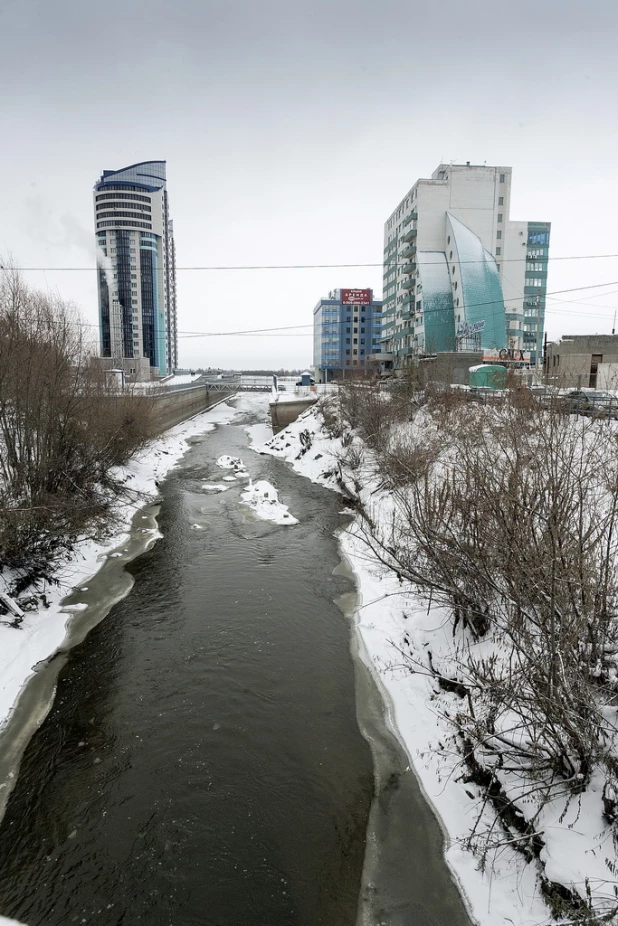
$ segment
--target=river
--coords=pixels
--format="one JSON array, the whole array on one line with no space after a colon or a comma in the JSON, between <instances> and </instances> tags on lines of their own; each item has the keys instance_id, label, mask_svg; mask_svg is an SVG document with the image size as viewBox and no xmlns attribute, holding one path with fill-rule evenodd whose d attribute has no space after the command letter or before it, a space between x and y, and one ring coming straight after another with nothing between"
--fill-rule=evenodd
<instances>
[{"instance_id":1,"label":"river","mask_svg":"<svg viewBox=\"0 0 618 926\"><path fill-rule=\"evenodd\" d=\"M158 522L164 538L127 566L135 585L69 654L59 676L53 707L27 746L0 830L0 912L34 926L94 923L104 926L198 926L354 926L357 919L368 926L468 926L469 921L441 856L441 834L396 741L384 727L379 691L351 648L352 585L338 554L335 532L346 522L338 496L297 476L283 462L251 452L244 428L256 418L248 413L196 440L163 487ZM242 457L252 477L272 481L299 524L287 528L257 520L239 501L239 485L217 495L202 488L226 475L215 462L223 453ZM98 606L107 589L93 581L76 599Z\"/></svg>"}]
</instances>

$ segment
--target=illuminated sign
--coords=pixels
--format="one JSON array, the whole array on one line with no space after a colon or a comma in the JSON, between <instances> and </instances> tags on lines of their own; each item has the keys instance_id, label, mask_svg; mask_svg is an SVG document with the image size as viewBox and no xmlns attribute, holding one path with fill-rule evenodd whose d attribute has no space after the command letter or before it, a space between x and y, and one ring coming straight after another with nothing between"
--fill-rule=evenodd
<instances>
[{"instance_id":1,"label":"illuminated sign","mask_svg":"<svg viewBox=\"0 0 618 926\"><path fill-rule=\"evenodd\" d=\"M369 305L371 302L371 289L341 289L342 305Z\"/></svg>"}]
</instances>

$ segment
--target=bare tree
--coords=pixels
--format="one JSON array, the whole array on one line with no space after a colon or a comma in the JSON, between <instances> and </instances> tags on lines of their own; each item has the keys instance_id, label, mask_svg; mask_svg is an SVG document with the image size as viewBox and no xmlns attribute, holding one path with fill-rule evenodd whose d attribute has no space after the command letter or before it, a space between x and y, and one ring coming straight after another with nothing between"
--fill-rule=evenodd
<instances>
[{"instance_id":1,"label":"bare tree","mask_svg":"<svg viewBox=\"0 0 618 926\"><path fill-rule=\"evenodd\" d=\"M113 468L125 462L152 434L152 413L147 401L127 396L112 399L108 394L91 344L76 310L59 298L30 290L14 268L0 270L0 566L21 567L36 574L71 543L78 533L103 527L108 519L115 494L123 488L122 477Z\"/></svg>"}]
</instances>

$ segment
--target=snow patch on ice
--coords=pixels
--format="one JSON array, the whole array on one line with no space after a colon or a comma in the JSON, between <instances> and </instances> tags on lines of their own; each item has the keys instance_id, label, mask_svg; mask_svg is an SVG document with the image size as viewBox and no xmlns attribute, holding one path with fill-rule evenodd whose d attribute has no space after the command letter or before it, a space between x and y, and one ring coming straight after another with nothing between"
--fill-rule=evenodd
<instances>
[{"instance_id":1,"label":"snow patch on ice","mask_svg":"<svg viewBox=\"0 0 618 926\"><path fill-rule=\"evenodd\" d=\"M202 485L202 489L213 492L223 492L228 490L229 486L222 483L205 483Z\"/></svg>"},{"instance_id":2,"label":"snow patch on ice","mask_svg":"<svg viewBox=\"0 0 618 926\"><path fill-rule=\"evenodd\" d=\"M217 465L222 468L227 469L240 470L244 469L244 463L240 458L227 455L223 455L217 459Z\"/></svg>"},{"instance_id":3,"label":"snow patch on ice","mask_svg":"<svg viewBox=\"0 0 618 926\"><path fill-rule=\"evenodd\" d=\"M265 480L259 480L254 483L250 482L249 486L242 492L241 498L243 503L252 509L258 518L282 525L291 525L299 522L290 514L288 507L279 501L278 493L274 486Z\"/></svg>"},{"instance_id":4,"label":"snow patch on ice","mask_svg":"<svg viewBox=\"0 0 618 926\"><path fill-rule=\"evenodd\" d=\"M245 430L249 437L249 446L253 449L261 445L273 437L273 435L271 423L265 422L246 427Z\"/></svg>"}]
</instances>

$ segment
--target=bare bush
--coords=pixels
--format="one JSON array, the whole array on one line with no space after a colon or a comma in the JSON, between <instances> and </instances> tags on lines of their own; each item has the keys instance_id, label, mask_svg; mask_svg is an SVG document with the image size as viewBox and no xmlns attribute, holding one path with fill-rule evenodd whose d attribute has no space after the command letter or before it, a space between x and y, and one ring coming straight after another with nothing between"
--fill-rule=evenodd
<instances>
[{"instance_id":1,"label":"bare bush","mask_svg":"<svg viewBox=\"0 0 618 926\"><path fill-rule=\"evenodd\" d=\"M123 490L122 477L113 469L124 462L153 434L150 404L132 396L112 397L106 393L104 381L75 309L58 299L29 289L15 270L0 270L0 568L26 566L34 572L46 569L46 564L61 553L78 533L100 529L107 521L114 495Z\"/></svg>"},{"instance_id":2,"label":"bare bush","mask_svg":"<svg viewBox=\"0 0 618 926\"><path fill-rule=\"evenodd\" d=\"M430 466L435 460L439 452L437 437L421 441L408 432L400 433L396 432L379 452L378 457L378 465L382 487L394 491L410 485L427 476Z\"/></svg>"},{"instance_id":3,"label":"bare bush","mask_svg":"<svg viewBox=\"0 0 618 926\"><path fill-rule=\"evenodd\" d=\"M518 397L499 408L477 408L460 416L437 452L423 456L422 432L406 452L405 443L395 440L380 460L384 482L392 488L396 503L390 523L382 525L368 502L365 508L364 536L378 558L436 603L447 604L453 615L453 652L440 663L426 665L443 687L465 696L451 722L454 726L468 777L485 789L511 844L537 857L543 843L535 825L546 802L584 791L595 769L601 769L606 780L605 819L616 821L616 727L613 717L618 695L618 458L611 430L604 424L549 411ZM506 838L476 825L469 842L482 859ZM518 805L528 804L525 827ZM508 796L499 782L509 782Z\"/></svg>"}]
</instances>

